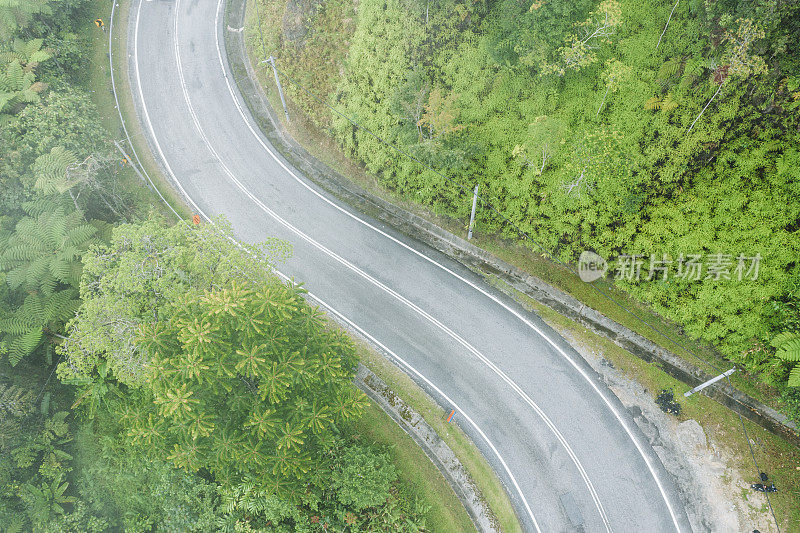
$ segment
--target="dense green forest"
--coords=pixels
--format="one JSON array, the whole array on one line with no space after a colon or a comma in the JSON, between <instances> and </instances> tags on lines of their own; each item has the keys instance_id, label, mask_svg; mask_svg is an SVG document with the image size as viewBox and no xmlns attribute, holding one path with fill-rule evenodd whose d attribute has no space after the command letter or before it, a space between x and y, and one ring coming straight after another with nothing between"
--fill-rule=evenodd
<instances>
[{"instance_id":1,"label":"dense green forest","mask_svg":"<svg viewBox=\"0 0 800 533\"><path fill-rule=\"evenodd\" d=\"M314 127L329 134L387 188L446 215L468 219L474 185L511 225L484 208L478 211L478 228L521 242L514 225L563 261L575 262L582 251L590 249L611 260L636 254L643 256L641 281L617 280L618 285L685 329L687 335L713 344L727 357L783 395L788 413L800 422L800 347L793 332L800 330L799 298L800 110L800 3L792 0L601 0L450 0L312 1L284 2L259 0L261 30L248 35L253 50L275 54L283 71L321 99L286 80L286 92ZM652 255L677 269L679 262L694 255L718 260L722 274L647 279ZM737 276L738 258L760 257L758 276ZM423 166L381 142L372 133L423 162ZM533 253L543 253L538 246L526 240Z\"/></svg>"},{"instance_id":2,"label":"dense green forest","mask_svg":"<svg viewBox=\"0 0 800 533\"><path fill-rule=\"evenodd\" d=\"M135 531L424 531L427 507L400 477L387 452L362 438L354 428L366 403L351 381L357 362L353 342L305 301L303 288L277 280L270 266L290 252L281 241L241 248L231 243L231 229L221 220L199 226L166 224L151 208L147 190L127 170L94 105L88 71L96 10L89 0L23 0L0 3L0 394L0 530L66 532Z\"/></svg>"}]
</instances>

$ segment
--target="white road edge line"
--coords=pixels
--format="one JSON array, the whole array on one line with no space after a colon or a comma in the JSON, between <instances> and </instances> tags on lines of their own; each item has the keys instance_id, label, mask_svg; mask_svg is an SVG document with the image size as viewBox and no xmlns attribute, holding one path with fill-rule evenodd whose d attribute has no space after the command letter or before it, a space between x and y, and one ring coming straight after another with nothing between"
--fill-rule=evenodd
<instances>
[{"instance_id":1,"label":"white road edge line","mask_svg":"<svg viewBox=\"0 0 800 533\"><path fill-rule=\"evenodd\" d=\"M516 316L548 342L580 372L613 413L633 442L649 469L664 499L677 530L681 531L678 523L674 512L660 480L649 459L631 432L627 424L618 412L590 378L562 349L525 318L489 293L442 265L342 208L320 194L299 178L281 161L274 154L255 131L244 113L231 87L223 62L219 44L218 23L219 11L222 4L220 0L217 7L217 14L215 18L215 26L216 44L221 67L230 93L237 108L245 123L262 146L297 182L324 201L345 214L386 237L431 263L439 267L497 303ZM163 161L169 166L158 143L144 103L138 65L138 29L139 17L137 13L137 23L135 43L135 52L136 72L140 98L145 108L145 118ZM209 218L186 193L173 172L168 168L178 186L193 205L207 219Z\"/></svg>"},{"instance_id":2,"label":"white road edge line","mask_svg":"<svg viewBox=\"0 0 800 533\"><path fill-rule=\"evenodd\" d=\"M323 301L309 292L309 296L313 298L384 350L421 379L439 394L461 414L480 435L499 460L523 502L526 509L538 533L543 533L527 502L515 477L495 446L489 439L481 428L473 421L471 417L426 377L367 332ZM201 214L207 221L212 222L211 218L199 207L185 190L172 169L160 145L152 124L143 94L138 57L138 44L139 28L142 0L139 1L134 32L134 68L140 100L147 125L154 143L161 159L172 179L197 212ZM277 274L289 281L287 276L276 269Z\"/></svg>"},{"instance_id":3,"label":"white road edge line","mask_svg":"<svg viewBox=\"0 0 800 533\"><path fill-rule=\"evenodd\" d=\"M185 102L194 124L205 145L232 182L262 210L286 228L311 245L385 292L405 304L459 343L481 360L496 374L507 383L529 404L545 423L566 450L588 487L591 495L610 533L611 530L598 496L585 470L567 441L538 405L519 387L480 352L461 337L412 302L340 256L322 245L278 215L247 189L238 179L226 164L208 139L200 123L190 98L184 76L178 40L179 28L180 0L176 0L175 37L175 55L177 70ZM525 496L519 491L520 495L535 524L536 521ZM215 20L215 27L218 26L219 2Z\"/></svg>"},{"instance_id":4,"label":"white road edge line","mask_svg":"<svg viewBox=\"0 0 800 533\"><path fill-rule=\"evenodd\" d=\"M612 412L631 440L634 444L649 470L659 490L666 505L676 530L680 533L681 527L675 512L661 480L650 459L639 442L633 434L628 424L620 413L584 370L557 344L526 318L493 295L436 261L343 208L317 191L294 173L288 166L284 164L266 144L251 124L231 86L223 60L219 40L219 11L223 0L218 0L217 14L215 24L216 45L220 66L233 101L243 120L248 128L267 153L296 181L319 198L341 212L436 266L468 285L504 308L515 316L544 339L581 374Z\"/></svg>"},{"instance_id":5,"label":"white road edge line","mask_svg":"<svg viewBox=\"0 0 800 533\"><path fill-rule=\"evenodd\" d=\"M472 353L513 389L539 416L564 448L580 474L609 533L612 531L610 522L598 494L585 469L567 440L545 413L513 380L473 346L464 339L431 315L412 302L312 238L281 217L267 206L244 186L230 169L208 139L200 123L188 92L188 88L185 81L178 37L179 33L180 0L176 0L175 34L174 36L176 64L183 95L193 122L204 143L233 183L259 207L266 213L296 235L355 273L408 306L459 343ZM219 16L222 1L217 4L215 19L215 31L218 38Z\"/></svg>"},{"instance_id":6,"label":"white road edge line","mask_svg":"<svg viewBox=\"0 0 800 533\"><path fill-rule=\"evenodd\" d=\"M496 456L509 476L517 491L521 496L532 521L537 532L541 533L540 527L532 513L525 499L521 495L521 489L502 456L480 427L472 420L460 406L427 378L407 362L390 349L324 301L309 292L309 296L314 299L322 306L327 309L358 332L387 353L402 365L424 382L443 398L445 402L457 410L478 433ZM281 274L280 275L288 280L285 275Z\"/></svg>"}]
</instances>

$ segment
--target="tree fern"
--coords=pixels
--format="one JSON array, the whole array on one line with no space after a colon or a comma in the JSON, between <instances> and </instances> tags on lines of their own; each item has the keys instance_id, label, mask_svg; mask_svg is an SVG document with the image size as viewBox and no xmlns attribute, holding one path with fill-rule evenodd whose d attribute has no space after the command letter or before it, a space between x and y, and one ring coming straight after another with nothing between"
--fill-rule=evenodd
<instances>
[{"instance_id":1,"label":"tree fern","mask_svg":"<svg viewBox=\"0 0 800 533\"><path fill-rule=\"evenodd\" d=\"M778 348L784 343L796 337L797 335L796 333L788 331L784 331L775 336L770 343L772 347Z\"/></svg>"},{"instance_id":2,"label":"tree fern","mask_svg":"<svg viewBox=\"0 0 800 533\"><path fill-rule=\"evenodd\" d=\"M32 168L33 172L36 177L36 181L34 187L40 190L45 194L59 193L62 194L78 183L68 177L69 168L78 162L76 156L71 152L59 146L53 148L48 154L43 154L37 158Z\"/></svg>"},{"instance_id":3,"label":"tree fern","mask_svg":"<svg viewBox=\"0 0 800 533\"><path fill-rule=\"evenodd\" d=\"M77 287L80 277L81 266L80 259L81 255L91 244L95 243L97 230L94 226L84 223L79 212L68 212L62 207L51 204L50 210L41 212L44 205L40 203L33 206L26 206L26 210L37 215L23 218L18 222L14 232L7 240L5 249L0 255L0 270L7 271L6 280L11 289L23 289L30 292L52 293L59 284Z\"/></svg>"},{"instance_id":4,"label":"tree fern","mask_svg":"<svg viewBox=\"0 0 800 533\"><path fill-rule=\"evenodd\" d=\"M4 416L20 417L25 415L32 411L34 395L32 391L24 389L18 386L0 384L0 419Z\"/></svg>"},{"instance_id":5,"label":"tree fern","mask_svg":"<svg viewBox=\"0 0 800 533\"><path fill-rule=\"evenodd\" d=\"M667 112L672 111L680 106L680 102L670 93L668 93L661 102L661 112Z\"/></svg>"},{"instance_id":6,"label":"tree fern","mask_svg":"<svg viewBox=\"0 0 800 533\"><path fill-rule=\"evenodd\" d=\"M666 80L670 78L675 75L678 71L680 67L681 62L680 58L673 58L668 61L664 62L659 69L657 76L658 80Z\"/></svg>"},{"instance_id":7,"label":"tree fern","mask_svg":"<svg viewBox=\"0 0 800 533\"><path fill-rule=\"evenodd\" d=\"M46 88L45 84L36 81L36 77L33 71L24 68L18 59L15 59L0 69L0 113L16 114L25 104L39 102L39 94Z\"/></svg>"},{"instance_id":8,"label":"tree fern","mask_svg":"<svg viewBox=\"0 0 800 533\"><path fill-rule=\"evenodd\" d=\"M800 387L800 364L796 364L790 372L788 380L788 385L794 387Z\"/></svg>"},{"instance_id":9,"label":"tree fern","mask_svg":"<svg viewBox=\"0 0 800 533\"><path fill-rule=\"evenodd\" d=\"M785 361L792 362L800 362L800 335L797 335L785 341L778 347L778 351L776 353L777 357Z\"/></svg>"},{"instance_id":10,"label":"tree fern","mask_svg":"<svg viewBox=\"0 0 800 533\"><path fill-rule=\"evenodd\" d=\"M10 364L14 366L24 357L32 353L40 344L43 338L43 328L40 326L34 326L20 335L15 336L9 343L9 351L8 355Z\"/></svg>"},{"instance_id":11,"label":"tree fern","mask_svg":"<svg viewBox=\"0 0 800 533\"><path fill-rule=\"evenodd\" d=\"M680 92L686 92L702 76L704 68L702 60L693 59L689 59L686 63L679 85Z\"/></svg>"},{"instance_id":12,"label":"tree fern","mask_svg":"<svg viewBox=\"0 0 800 533\"><path fill-rule=\"evenodd\" d=\"M5 346L9 362L13 367L22 359L33 353L47 337L46 332L59 330L64 322L75 314L79 306L77 292L73 288L46 295L29 295L21 306L14 311L11 316L0 320L0 341Z\"/></svg>"},{"instance_id":13,"label":"tree fern","mask_svg":"<svg viewBox=\"0 0 800 533\"><path fill-rule=\"evenodd\" d=\"M644 103L644 109L651 111L657 110L661 108L661 101L659 97L653 96Z\"/></svg>"},{"instance_id":14,"label":"tree fern","mask_svg":"<svg viewBox=\"0 0 800 533\"><path fill-rule=\"evenodd\" d=\"M42 49L43 39L34 39L27 42L18 38L13 42L11 51L0 53L0 59L4 62L9 63L16 60L28 70L35 68L39 63L52 57L52 51L47 49Z\"/></svg>"},{"instance_id":15,"label":"tree fern","mask_svg":"<svg viewBox=\"0 0 800 533\"><path fill-rule=\"evenodd\" d=\"M800 387L800 333L794 332L782 332L772 339L771 345L777 349L776 353L776 357L785 362L792 363L792 367L789 374L788 383L789 386Z\"/></svg>"}]
</instances>

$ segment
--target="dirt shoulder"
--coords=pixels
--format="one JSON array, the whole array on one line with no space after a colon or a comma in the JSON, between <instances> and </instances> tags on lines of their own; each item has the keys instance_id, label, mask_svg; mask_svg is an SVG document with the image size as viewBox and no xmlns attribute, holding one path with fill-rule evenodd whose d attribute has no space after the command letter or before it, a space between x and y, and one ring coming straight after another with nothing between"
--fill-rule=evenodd
<instances>
[{"instance_id":1,"label":"dirt shoulder","mask_svg":"<svg viewBox=\"0 0 800 533\"><path fill-rule=\"evenodd\" d=\"M708 397L698 394L683 398L689 386L662 371L657 365L634 357L611 341L502 284L497 278L487 276L487 280L539 315L571 344L601 376L606 384L631 413L672 478L680 494L694 531L701 532L740 531L777 531L766 496L751 489L750 485L759 481L759 471L766 472L779 489L778 493L770 495L770 500L782 532L800 529L800 451L789 442L744 419L750 443L744 438L741 421L737 415ZM680 415L666 414L655 401L661 390L670 390L680 405Z\"/></svg>"}]
</instances>

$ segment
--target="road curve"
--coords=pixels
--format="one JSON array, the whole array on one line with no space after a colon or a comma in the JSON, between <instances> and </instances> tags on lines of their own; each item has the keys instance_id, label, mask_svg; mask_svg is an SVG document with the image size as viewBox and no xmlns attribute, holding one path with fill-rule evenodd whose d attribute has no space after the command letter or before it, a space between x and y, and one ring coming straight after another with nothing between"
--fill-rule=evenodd
<instances>
[{"instance_id":1,"label":"road curve","mask_svg":"<svg viewBox=\"0 0 800 533\"><path fill-rule=\"evenodd\" d=\"M222 0L133 0L128 31L129 71L134 101L149 143L165 171L198 212L205 216L226 215L241 241L256 242L272 236L291 242L295 255L279 268L287 275L303 281L312 294L333 313L386 352L445 407L456 408L456 421L470 436L504 482L525 531L690 531L690 526L671 479L626 410L575 351L537 317L482 282L480 278L452 260L331 198L293 169L258 130L245 107L224 58Z\"/></svg>"}]
</instances>

